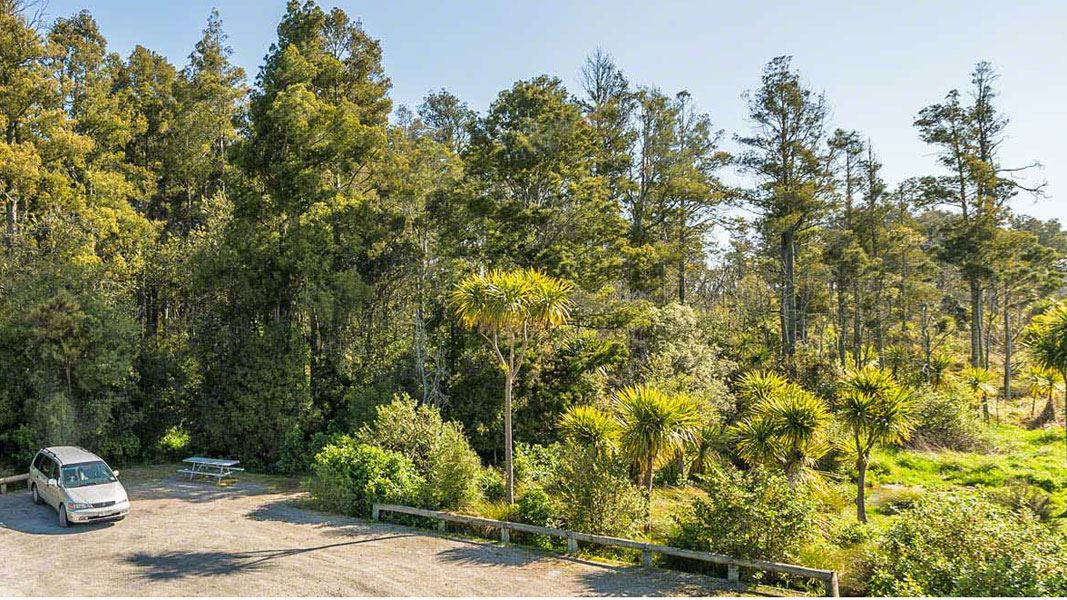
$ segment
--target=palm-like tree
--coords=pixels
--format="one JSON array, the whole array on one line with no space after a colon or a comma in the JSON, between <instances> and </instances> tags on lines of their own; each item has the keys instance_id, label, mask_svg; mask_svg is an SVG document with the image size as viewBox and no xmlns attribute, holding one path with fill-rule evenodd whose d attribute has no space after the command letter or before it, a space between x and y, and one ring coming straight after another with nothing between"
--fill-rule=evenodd
<instances>
[{"instance_id":1,"label":"palm-like tree","mask_svg":"<svg viewBox=\"0 0 1067 600\"><path fill-rule=\"evenodd\" d=\"M1054 394L1061 380L1061 375L1054 370L1038 365L1031 365L1028 369L1027 375L1028 385L1028 393L1031 397L1032 401L1030 414L1031 418L1035 416L1037 398L1047 398L1047 407L1044 412L1054 412Z\"/></svg>"},{"instance_id":2,"label":"palm-like tree","mask_svg":"<svg viewBox=\"0 0 1067 600\"><path fill-rule=\"evenodd\" d=\"M739 412L743 414L750 408L759 404L782 392L788 385L788 381L780 375L772 371L751 371L744 374L737 383L738 397L740 401Z\"/></svg>"},{"instance_id":3,"label":"palm-like tree","mask_svg":"<svg viewBox=\"0 0 1067 600\"><path fill-rule=\"evenodd\" d=\"M1029 351L1036 363L1047 369L1058 371L1063 381L1067 382L1067 302L1061 302L1034 318L1026 333L1025 338ZM1064 425L1065 439L1067 445L1067 393L1065 393Z\"/></svg>"},{"instance_id":4,"label":"palm-like tree","mask_svg":"<svg viewBox=\"0 0 1067 600\"><path fill-rule=\"evenodd\" d=\"M670 395L650 385L638 385L625 388L615 394L615 410L619 420L620 446L624 454L637 467L641 477L645 503L645 530L649 530L651 526L651 496L655 468L682 450L693 441L701 425L698 404L685 395Z\"/></svg>"},{"instance_id":5,"label":"palm-like tree","mask_svg":"<svg viewBox=\"0 0 1067 600\"><path fill-rule=\"evenodd\" d=\"M821 399L797 385L792 382L754 408L753 415L733 428L738 450L742 458L751 463L776 465L783 469L790 484L794 486L809 476L817 461L828 452L827 429L830 418L826 405Z\"/></svg>"},{"instance_id":6,"label":"palm-like tree","mask_svg":"<svg viewBox=\"0 0 1067 600\"><path fill-rule=\"evenodd\" d=\"M473 275L460 282L451 294L451 302L456 315L466 326L474 328L489 344L505 378L504 403L506 494L508 503L514 502L513 446L512 431L512 393L515 382L522 368L528 348L535 342L540 333L565 324L568 320L571 306L570 295L574 287L570 282L552 277L533 269L523 269L511 271L495 270L485 275Z\"/></svg>"},{"instance_id":7,"label":"palm-like tree","mask_svg":"<svg viewBox=\"0 0 1067 600\"><path fill-rule=\"evenodd\" d=\"M584 405L576 405L568 408L561 417L559 423L559 430L563 438L591 451L597 459L605 459L612 455L618 444L619 432L619 423L611 414L594 406Z\"/></svg>"},{"instance_id":8,"label":"palm-like tree","mask_svg":"<svg viewBox=\"0 0 1067 600\"><path fill-rule=\"evenodd\" d=\"M872 366L848 374L842 383L842 391L836 404L837 416L850 434L849 449L856 455L857 481L856 507L858 521L866 522L865 499L865 479L871 452L876 445L899 443L909 438L914 426L911 393L897 385L889 373Z\"/></svg>"},{"instance_id":9,"label":"palm-like tree","mask_svg":"<svg viewBox=\"0 0 1067 600\"><path fill-rule=\"evenodd\" d=\"M962 372L961 377L961 381L964 386L972 396L980 401L982 407L984 420L988 423L990 415L988 398L997 394L997 389L994 382L995 378L994 374L986 369L975 367L969 367Z\"/></svg>"}]
</instances>

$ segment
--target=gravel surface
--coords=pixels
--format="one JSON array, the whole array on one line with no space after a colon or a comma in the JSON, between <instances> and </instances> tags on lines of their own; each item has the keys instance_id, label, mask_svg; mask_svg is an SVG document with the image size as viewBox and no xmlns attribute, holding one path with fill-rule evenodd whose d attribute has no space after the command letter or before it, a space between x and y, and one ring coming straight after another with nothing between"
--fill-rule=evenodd
<instances>
[{"instance_id":1,"label":"gravel surface","mask_svg":"<svg viewBox=\"0 0 1067 600\"><path fill-rule=\"evenodd\" d=\"M60 528L53 508L33 505L28 492L20 491L0 496L0 595L90 596L195 595L247 596L307 595L425 596L705 595L718 593L711 579L666 570L608 566L517 547L433 535L419 530L329 515L299 507L304 494L248 480L225 487L162 476L136 478L123 474L134 507L123 522Z\"/></svg>"}]
</instances>

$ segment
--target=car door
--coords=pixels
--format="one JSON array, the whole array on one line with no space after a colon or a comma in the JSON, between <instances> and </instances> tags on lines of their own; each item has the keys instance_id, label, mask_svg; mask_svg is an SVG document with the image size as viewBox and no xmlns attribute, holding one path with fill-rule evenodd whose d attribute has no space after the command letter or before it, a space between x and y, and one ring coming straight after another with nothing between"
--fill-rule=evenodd
<instances>
[{"instance_id":1,"label":"car door","mask_svg":"<svg viewBox=\"0 0 1067 600\"><path fill-rule=\"evenodd\" d=\"M45 455L43 464L42 475L43 481L39 488L39 492L48 504L56 508L61 500L61 491L58 486L59 470L59 466L56 461ZM48 482L53 479L56 480L56 485L49 485Z\"/></svg>"}]
</instances>

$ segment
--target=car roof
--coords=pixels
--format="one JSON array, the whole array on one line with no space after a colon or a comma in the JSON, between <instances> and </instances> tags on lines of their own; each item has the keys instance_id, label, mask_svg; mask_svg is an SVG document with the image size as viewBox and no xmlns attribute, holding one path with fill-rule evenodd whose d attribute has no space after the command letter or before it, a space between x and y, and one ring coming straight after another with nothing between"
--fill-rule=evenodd
<instances>
[{"instance_id":1,"label":"car roof","mask_svg":"<svg viewBox=\"0 0 1067 600\"><path fill-rule=\"evenodd\" d=\"M55 457L61 464L69 464L101 460L98 456L80 447L68 446L58 446L54 447L45 448L45 451Z\"/></svg>"}]
</instances>

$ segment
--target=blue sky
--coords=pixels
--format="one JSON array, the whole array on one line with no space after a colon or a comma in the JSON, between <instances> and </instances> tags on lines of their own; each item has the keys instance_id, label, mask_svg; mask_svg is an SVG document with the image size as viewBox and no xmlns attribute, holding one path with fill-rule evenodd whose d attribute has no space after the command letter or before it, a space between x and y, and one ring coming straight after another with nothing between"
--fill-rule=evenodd
<instances>
[{"instance_id":1,"label":"blue sky","mask_svg":"<svg viewBox=\"0 0 1067 600\"><path fill-rule=\"evenodd\" d=\"M614 0L494 2L424 0L363 2L338 0L323 7L338 6L362 21L367 32L382 41L386 71L392 80L394 103L415 106L427 91L445 87L481 111L512 82L544 73L559 75L573 92L578 92L577 76L584 57L597 46L611 53L633 81L669 91L690 90L700 108L730 134L748 130L741 92L757 85L763 64L775 55L790 54L810 85L825 92L832 106L833 125L861 131L870 138L885 166L884 173L889 182L936 171L931 149L919 140L911 124L918 109L941 99L950 88L968 86L970 71L977 60L990 60L1000 73L1000 107L1011 119L1003 162L1014 165L1040 161L1045 167L1029 177L1030 182L1046 180L1048 197L1035 202L1029 195L1015 200L1018 211L1067 222L1067 79L1067 1L945 1L703 2ZM285 8L284 0L188 0L164 2L129 0L49 0L46 14L52 19L85 8L93 13L114 50L125 56L139 43L163 54L181 67L214 5L219 9L238 63L253 77L275 34L275 27Z\"/></svg>"}]
</instances>

